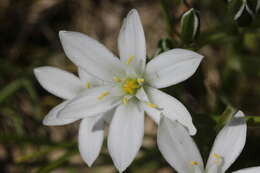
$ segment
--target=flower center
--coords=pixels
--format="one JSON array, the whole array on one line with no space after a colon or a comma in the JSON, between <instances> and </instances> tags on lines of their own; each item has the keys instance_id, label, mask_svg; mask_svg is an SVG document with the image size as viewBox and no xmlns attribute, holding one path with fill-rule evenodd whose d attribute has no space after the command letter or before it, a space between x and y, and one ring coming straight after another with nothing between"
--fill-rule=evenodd
<instances>
[{"instance_id":1,"label":"flower center","mask_svg":"<svg viewBox=\"0 0 260 173\"><path fill-rule=\"evenodd\" d=\"M126 78L124 82L123 83L122 88L125 93L126 94L130 94L132 95L136 93L136 92L141 86L144 81L144 79L142 78Z\"/></svg>"}]
</instances>

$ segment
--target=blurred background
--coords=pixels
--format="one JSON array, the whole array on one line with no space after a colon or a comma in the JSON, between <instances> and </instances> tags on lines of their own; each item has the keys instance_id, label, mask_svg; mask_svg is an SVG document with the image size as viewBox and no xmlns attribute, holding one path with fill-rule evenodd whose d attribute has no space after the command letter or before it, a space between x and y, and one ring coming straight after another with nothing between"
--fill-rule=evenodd
<instances>
[{"instance_id":1,"label":"blurred background","mask_svg":"<svg viewBox=\"0 0 260 173\"><path fill-rule=\"evenodd\" d=\"M96 173L116 173L111 159L107 151L105 140L101 154L92 167L88 168L79 155L77 144L78 122L64 126L49 127L42 125L42 120L51 108L60 103L61 100L45 91L36 80L33 74L33 68L41 66L55 66L76 73L76 67L65 57L58 36L58 30L69 30L83 32L103 43L117 55L117 38L122 20L131 8L136 8L139 12L145 31L148 50L148 58L152 58L162 52L178 47L197 51L205 56L204 60L195 75L182 83L162 90L177 98L184 103L193 116L194 122L198 129L198 134L194 137L205 159L206 159L216 134L233 111L237 109L243 110L247 116L248 124L248 135L246 145L241 155L228 172L242 168L260 165L260 45L260 25L259 12L260 4L259 0L220 0L216 1L200 0L68 0L0 0L0 7L0 113L0 173L44 173L48 172L61 173L79 173L83 172ZM131 173L173 173L174 171L163 159L156 145L156 125L147 117L145 129L146 134L142 148L138 155L126 172Z\"/></svg>"}]
</instances>

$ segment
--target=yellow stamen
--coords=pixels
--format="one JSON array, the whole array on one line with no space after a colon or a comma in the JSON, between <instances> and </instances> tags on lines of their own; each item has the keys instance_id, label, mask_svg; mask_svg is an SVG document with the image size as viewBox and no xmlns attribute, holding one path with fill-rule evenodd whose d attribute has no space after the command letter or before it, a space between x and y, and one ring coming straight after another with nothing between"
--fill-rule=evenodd
<instances>
[{"instance_id":1,"label":"yellow stamen","mask_svg":"<svg viewBox=\"0 0 260 173\"><path fill-rule=\"evenodd\" d=\"M127 78L124 82L122 86L123 89L126 94L135 94L135 93L140 87L139 82L138 84L137 79Z\"/></svg>"},{"instance_id":2,"label":"yellow stamen","mask_svg":"<svg viewBox=\"0 0 260 173\"><path fill-rule=\"evenodd\" d=\"M123 99L123 102L126 106L128 103L128 98L125 96Z\"/></svg>"},{"instance_id":3,"label":"yellow stamen","mask_svg":"<svg viewBox=\"0 0 260 173\"><path fill-rule=\"evenodd\" d=\"M144 79L142 78L137 78L137 81L139 85L143 84L144 83Z\"/></svg>"},{"instance_id":4,"label":"yellow stamen","mask_svg":"<svg viewBox=\"0 0 260 173\"><path fill-rule=\"evenodd\" d=\"M104 92L99 96L98 97L99 100L102 100L104 97L109 95L110 93L106 91L107 92Z\"/></svg>"},{"instance_id":5,"label":"yellow stamen","mask_svg":"<svg viewBox=\"0 0 260 173\"><path fill-rule=\"evenodd\" d=\"M215 153L214 152L213 157L217 158L216 159L215 161L217 164L221 164L222 160L222 157L219 155Z\"/></svg>"},{"instance_id":6,"label":"yellow stamen","mask_svg":"<svg viewBox=\"0 0 260 173\"><path fill-rule=\"evenodd\" d=\"M157 105L150 102L147 102L147 106L151 108L158 108L158 106Z\"/></svg>"},{"instance_id":7,"label":"yellow stamen","mask_svg":"<svg viewBox=\"0 0 260 173\"><path fill-rule=\"evenodd\" d=\"M89 81L87 81L86 84L86 88L90 88L91 86Z\"/></svg>"},{"instance_id":8,"label":"yellow stamen","mask_svg":"<svg viewBox=\"0 0 260 173\"><path fill-rule=\"evenodd\" d=\"M191 161L191 164L193 165L197 165L200 164L196 161Z\"/></svg>"},{"instance_id":9,"label":"yellow stamen","mask_svg":"<svg viewBox=\"0 0 260 173\"><path fill-rule=\"evenodd\" d=\"M223 158L219 155L215 153L213 155L216 159L220 159Z\"/></svg>"},{"instance_id":10,"label":"yellow stamen","mask_svg":"<svg viewBox=\"0 0 260 173\"><path fill-rule=\"evenodd\" d=\"M128 66L132 61L133 61L135 57L134 56L130 56L127 61Z\"/></svg>"}]
</instances>

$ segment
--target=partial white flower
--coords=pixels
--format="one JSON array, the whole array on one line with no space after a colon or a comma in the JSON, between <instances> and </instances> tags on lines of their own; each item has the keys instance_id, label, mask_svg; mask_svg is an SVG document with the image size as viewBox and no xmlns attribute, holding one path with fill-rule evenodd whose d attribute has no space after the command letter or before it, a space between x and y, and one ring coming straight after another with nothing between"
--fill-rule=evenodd
<instances>
[{"instance_id":1,"label":"partial white flower","mask_svg":"<svg viewBox=\"0 0 260 173\"><path fill-rule=\"evenodd\" d=\"M234 116L225 126L219 133L216 138L210 153L207 164L205 169L201 156L197 147L193 140L189 135L182 125L181 125L176 121L172 121L165 117L162 118L158 129L158 136L157 140L159 148L164 157L168 162L177 172L182 173L224 173L231 165L237 158L241 152L245 144L247 127L246 122L244 118L244 114L242 111L238 111ZM253 168L243 169L233 173L253 173L260 172L260 167Z\"/></svg>"},{"instance_id":2,"label":"partial white flower","mask_svg":"<svg viewBox=\"0 0 260 173\"><path fill-rule=\"evenodd\" d=\"M67 118L57 117L58 114L69 102L71 100L82 93L83 91L90 90L90 88L96 87L104 83L96 78L94 78L85 71L79 67L79 78L73 74L57 68L46 66L48 67L41 67L34 69L34 73L37 79L42 86L48 91L54 95L61 98L66 100L60 104L52 109L43 120L43 124L48 126L63 125L75 122L80 118ZM106 117L106 119L111 116L112 112L107 112L105 113L101 113L94 117L89 117L83 118L80 125L78 141L79 141L79 150L81 155L90 167L99 154L102 146L104 135L104 125L105 119L102 117Z\"/></svg>"},{"instance_id":3,"label":"partial white flower","mask_svg":"<svg viewBox=\"0 0 260 173\"><path fill-rule=\"evenodd\" d=\"M160 114L163 114L172 120L177 120L183 124L192 136L196 133L196 129L193 124L191 116L183 104L171 96L158 90L158 88L167 87L176 84L185 80L195 73L203 57L192 51L181 49L173 49L161 54L153 59L146 65L146 48L144 32L137 10L131 10L124 20L118 39L118 44L120 59L116 57L106 48L95 40L81 33L75 32L61 31L59 34L65 52L69 59L79 67L87 71L94 79L105 81L98 87L84 91L79 95L68 102L59 112L57 117L64 119L77 119L96 116L114 108L115 113L110 125L108 140L108 148L112 158L118 170L121 172L125 170L133 160L141 146L143 137L144 119L144 111L158 123L160 118Z\"/></svg>"},{"instance_id":4,"label":"partial white flower","mask_svg":"<svg viewBox=\"0 0 260 173\"><path fill-rule=\"evenodd\" d=\"M260 166L258 167L254 167L242 169L234 172L232 173L259 173L260 171Z\"/></svg>"}]
</instances>

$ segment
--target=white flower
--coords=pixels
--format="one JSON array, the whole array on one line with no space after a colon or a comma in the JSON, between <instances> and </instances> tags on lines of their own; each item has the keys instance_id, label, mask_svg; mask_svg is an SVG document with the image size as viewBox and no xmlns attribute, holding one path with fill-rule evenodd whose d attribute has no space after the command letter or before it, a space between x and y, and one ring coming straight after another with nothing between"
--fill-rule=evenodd
<instances>
[{"instance_id":1,"label":"white flower","mask_svg":"<svg viewBox=\"0 0 260 173\"><path fill-rule=\"evenodd\" d=\"M41 67L34 69L35 75L41 85L48 91L54 95L61 98L66 100L60 104L52 109L44 119L42 124L51 126L58 125L63 125L71 123L79 119L80 118L58 118L57 115L64 107L70 100L89 88L96 87L102 84L101 81L94 78L82 69L79 68L79 78L71 73L52 67ZM104 134L104 121L108 122L112 115L113 111L107 111L109 112L99 114L95 117L90 117L82 118L79 131L79 135L78 139L79 141L79 150L83 158L90 167L94 161L98 156L102 146Z\"/></svg>"},{"instance_id":2,"label":"white flower","mask_svg":"<svg viewBox=\"0 0 260 173\"><path fill-rule=\"evenodd\" d=\"M182 173L223 173L227 170L240 154L245 144L247 127L243 112L238 111L234 116L225 126L219 133L216 138L210 153L205 170L204 168L204 164L198 149L196 145L192 139L183 127L176 121L171 121L166 117L162 117L158 130L158 136L157 140L159 148L162 153L164 157L168 162L177 172ZM253 168L248 168L233 172L235 173L260 173L260 167L255 167Z\"/></svg>"},{"instance_id":3,"label":"white flower","mask_svg":"<svg viewBox=\"0 0 260 173\"><path fill-rule=\"evenodd\" d=\"M162 88L179 83L185 80L195 73L202 59L202 56L192 51L181 49L173 49L161 54L153 59L146 65L146 52L145 37L139 16L136 10L131 10L125 20L119 34L118 44L120 59L116 58L113 54L102 45L95 40L81 33L62 31L60 33L60 38L65 52L69 59L81 69L87 72L93 80L85 80L85 85L93 86L92 81L102 81L95 87L80 90L80 94L72 94L70 90L79 90L76 86L77 81L69 81L65 79L66 83L64 85L60 80L65 77L59 77L49 86L48 79L39 79L39 81L44 80L48 84L41 84L49 87L49 91L58 96L62 93L65 99L70 99L59 108L54 117L55 121L71 121L83 118L84 119L94 117L110 110L115 110L109 129L108 142L108 148L115 165L120 172L126 169L133 160L139 150L142 143L144 132L144 111L158 123L160 119L160 114L163 114L172 120L177 120L186 127L191 135L196 134L196 129L193 124L190 114L182 103L171 96L158 90L158 88ZM92 154L84 151L89 149L84 149L83 145L80 145L82 158L87 158ZM84 138L91 140L91 135L87 137L82 137L86 134L80 132L79 139ZM89 123L81 124L82 129L82 126L91 131L92 127L86 127ZM67 94L64 88L70 88ZM54 78L56 76L46 75Z\"/></svg>"}]
</instances>

